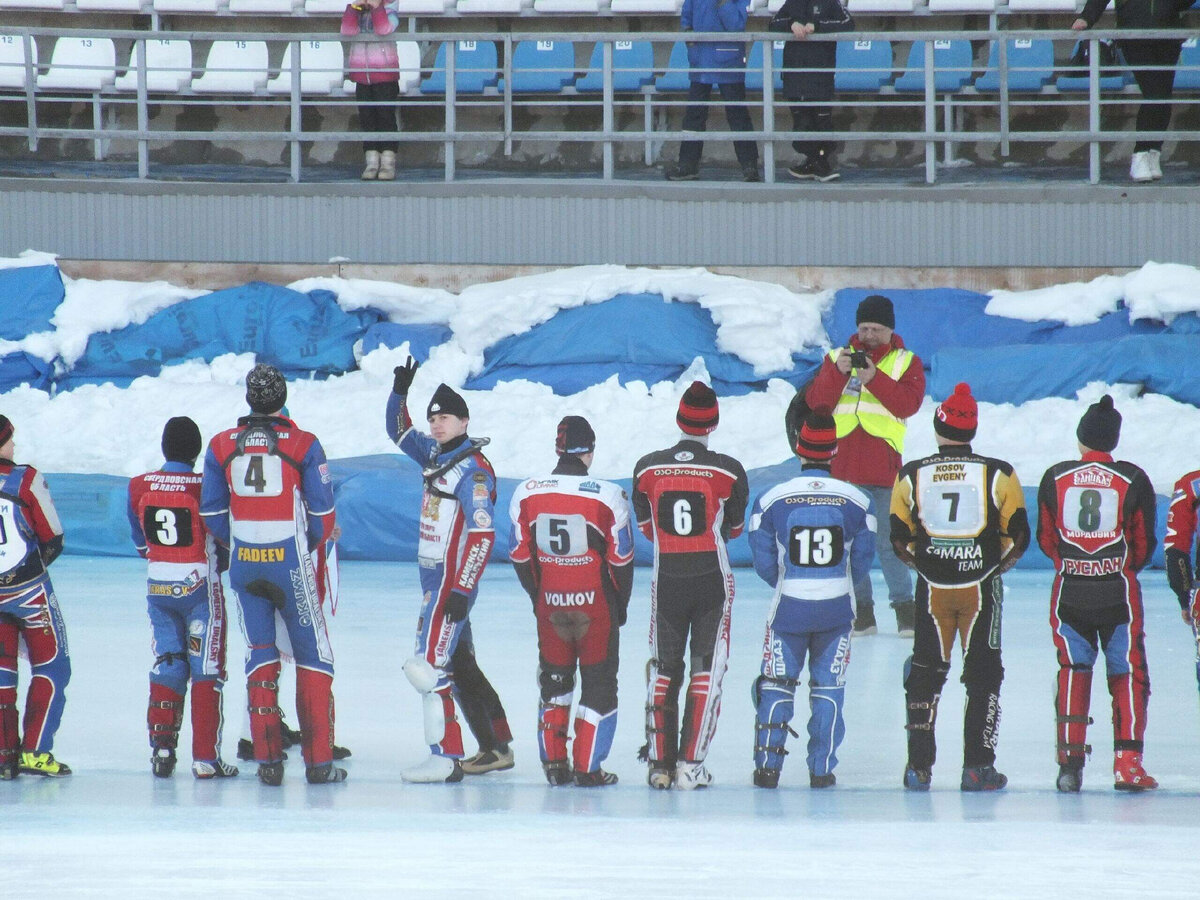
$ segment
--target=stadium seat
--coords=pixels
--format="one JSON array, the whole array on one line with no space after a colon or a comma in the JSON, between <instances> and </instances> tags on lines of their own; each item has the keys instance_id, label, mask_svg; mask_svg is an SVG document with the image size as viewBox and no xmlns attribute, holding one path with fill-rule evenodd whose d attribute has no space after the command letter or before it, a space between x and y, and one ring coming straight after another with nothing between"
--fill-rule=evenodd
<instances>
[{"instance_id":1,"label":"stadium seat","mask_svg":"<svg viewBox=\"0 0 1200 900\"><path fill-rule=\"evenodd\" d=\"M414 41L398 41L397 50L399 69L399 85L401 93L406 93L410 92L419 85L421 78L421 54L419 44Z\"/></svg>"},{"instance_id":2,"label":"stadium seat","mask_svg":"<svg viewBox=\"0 0 1200 900\"><path fill-rule=\"evenodd\" d=\"M647 14L670 15L678 14L682 7L682 0L611 0L610 10L615 14Z\"/></svg>"},{"instance_id":3,"label":"stadium seat","mask_svg":"<svg viewBox=\"0 0 1200 900\"><path fill-rule=\"evenodd\" d=\"M972 51L970 42L966 40L935 40L933 44L934 92L940 94L958 92L972 77ZM894 87L897 92L922 93L925 89L925 74L924 69L926 40L912 43L905 69L896 81Z\"/></svg>"},{"instance_id":4,"label":"stadium seat","mask_svg":"<svg viewBox=\"0 0 1200 900\"><path fill-rule=\"evenodd\" d=\"M344 11L347 4L345 0L304 0L303 4L303 8L306 14L311 15L335 15L340 16Z\"/></svg>"},{"instance_id":5,"label":"stadium seat","mask_svg":"<svg viewBox=\"0 0 1200 900\"><path fill-rule=\"evenodd\" d=\"M836 53L835 91L876 93L893 80L893 49L890 41L881 40L838 41Z\"/></svg>"},{"instance_id":6,"label":"stadium seat","mask_svg":"<svg viewBox=\"0 0 1200 900\"><path fill-rule=\"evenodd\" d=\"M1065 74L1058 77L1054 83L1059 92L1086 92L1090 91L1088 68L1084 67L1063 67L1073 71L1077 71L1081 74ZM1112 66L1102 67L1099 79L1099 90L1104 91L1120 91L1134 80L1132 74L1127 68L1111 73ZM1119 51L1115 50L1116 66L1126 66L1125 62ZM1072 49L1071 58L1074 59L1083 41L1078 41ZM1111 74L1103 74L1107 69Z\"/></svg>"},{"instance_id":7,"label":"stadium seat","mask_svg":"<svg viewBox=\"0 0 1200 900\"><path fill-rule=\"evenodd\" d=\"M324 41L300 41L300 93L307 95L329 95L341 89L344 79L344 59L343 44L334 40ZM285 48L278 74L267 82L267 93L290 95L292 87L292 44L288 43Z\"/></svg>"},{"instance_id":8,"label":"stadium seat","mask_svg":"<svg viewBox=\"0 0 1200 900\"><path fill-rule=\"evenodd\" d=\"M397 11L400 16L423 15L441 15L454 6L453 0L397 0Z\"/></svg>"},{"instance_id":9,"label":"stadium seat","mask_svg":"<svg viewBox=\"0 0 1200 900\"><path fill-rule=\"evenodd\" d=\"M59 37L53 48L49 67L45 73L38 76L37 85L38 90L53 90L97 92L113 84L115 78L115 47L112 39L96 38Z\"/></svg>"},{"instance_id":10,"label":"stadium seat","mask_svg":"<svg viewBox=\"0 0 1200 900\"><path fill-rule=\"evenodd\" d=\"M519 15L530 6L531 0L457 0L455 7L456 11L461 14Z\"/></svg>"},{"instance_id":11,"label":"stadium seat","mask_svg":"<svg viewBox=\"0 0 1200 900\"><path fill-rule=\"evenodd\" d=\"M857 13L905 13L912 12L916 6L915 0L849 0L847 8L852 14Z\"/></svg>"},{"instance_id":12,"label":"stadium seat","mask_svg":"<svg viewBox=\"0 0 1200 900\"><path fill-rule=\"evenodd\" d=\"M25 42L21 35L0 34L0 90L24 90L26 85L26 65ZM38 58L36 41L30 41L30 48L33 67L33 71L36 77Z\"/></svg>"},{"instance_id":13,"label":"stadium seat","mask_svg":"<svg viewBox=\"0 0 1200 900\"><path fill-rule=\"evenodd\" d=\"M534 0L533 8L536 12L546 14L564 14L568 15L596 13L601 10L601 3L597 0Z\"/></svg>"},{"instance_id":14,"label":"stadium seat","mask_svg":"<svg viewBox=\"0 0 1200 900\"><path fill-rule=\"evenodd\" d=\"M1175 90L1200 90L1200 43L1196 37L1191 37L1183 43L1178 65L1175 83Z\"/></svg>"},{"instance_id":15,"label":"stadium seat","mask_svg":"<svg viewBox=\"0 0 1200 900\"><path fill-rule=\"evenodd\" d=\"M567 41L536 40L538 41L519 41L513 49L511 92L516 93L557 93L575 80L574 43ZM498 89L504 91L504 81L502 77L497 84Z\"/></svg>"},{"instance_id":16,"label":"stadium seat","mask_svg":"<svg viewBox=\"0 0 1200 900\"><path fill-rule=\"evenodd\" d=\"M289 15L294 11L297 0L228 0L228 10L233 13L240 13L274 15Z\"/></svg>"},{"instance_id":17,"label":"stadium seat","mask_svg":"<svg viewBox=\"0 0 1200 900\"><path fill-rule=\"evenodd\" d=\"M455 90L457 94L479 94L490 88L494 88L498 82L497 63L498 57L495 44L490 41L472 41L457 41L456 53ZM420 83L420 92L424 94L444 94L446 89L446 45L445 41L439 45L432 72Z\"/></svg>"},{"instance_id":18,"label":"stadium seat","mask_svg":"<svg viewBox=\"0 0 1200 900\"><path fill-rule=\"evenodd\" d=\"M612 82L614 92L636 92L653 82L653 45L648 41L614 41L612 55ZM588 70L575 84L578 93L603 91L603 44L597 43L594 47L588 66Z\"/></svg>"},{"instance_id":19,"label":"stadium seat","mask_svg":"<svg viewBox=\"0 0 1200 900\"><path fill-rule=\"evenodd\" d=\"M1073 13L1080 7L1075 0L1009 0L1008 7L1010 12L1066 12Z\"/></svg>"},{"instance_id":20,"label":"stadium seat","mask_svg":"<svg viewBox=\"0 0 1200 900\"><path fill-rule=\"evenodd\" d=\"M266 43L262 41L224 40L213 42L202 75L191 83L194 93L211 94L233 94L252 95L264 88L268 77L268 55Z\"/></svg>"},{"instance_id":21,"label":"stadium seat","mask_svg":"<svg viewBox=\"0 0 1200 900\"><path fill-rule=\"evenodd\" d=\"M688 54L686 44L680 40L673 44L665 72L655 80L655 89L659 92L688 92L690 85Z\"/></svg>"},{"instance_id":22,"label":"stadium seat","mask_svg":"<svg viewBox=\"0 0 1200 900\"><path fill-rule=\"evenodd\" d=\"M158 13L171 13L192 12L214 14L218 11L218 0L153 0L153 10Z\"/></svg>"},{"instance_id":23,"label":"stadium seat","mask_svg":"<svg viewBox=\"0 0 1200 900\"><path fill-rule=\"evenodd\" d=\"M760 92L763 88L763 42L754 42L750 47L746 65L746 77L745 82L747 90ZM774 91L778 95L782 90L782 72L783 64L782 60L784 41L778 40L772 42L773 81Z\"/></svg>"},{"instance_id":24,"label":"stadium seat","mask_svg":"<svg viewBox=\"0 0 1200 900\"><path fill-rule=\"evenodd\" d=\"M1009 92L1040 92L1053 79L1054 61L1054 45L1050 40L1008 39L1007 44L1008 88ZM1000 90L999 58L998 43L991 42L986 71L975 82L975 90L986 93L994 93Z\"/></svg>"},{"instance_id":25,"label":"stadium seat","mask_svg":"<svg viewBox=\"0 0 1200 900\"><path fill-rule=\"evenodd\" d=\"M977 12L995 12L997 0L928 0L928 9L930 13Z\"/></svg>"},{"instance_id":26,"label":"stadium seat","mask_svg":"<svg viewBox=\"0 0 1200 900\"><path fill-rule=\"evenodd\" d=\"M64 0L0 0L0 8L45 10L56 11L60 11L64 9Z\"/></svg>"},{"instance_id":27,"label":"stadium seat","mask_svg":"<svg viewBox=\"0 0 1200 900\"><path fill-rule=\"evenodd\" d=\"M116 12L139 13L150 7L150 0L75 0L75 6L78 11L103 11Z\"/></svg>"},{"instance_id":28,"label":"stadium seat","mask_svg":"<svg viewBox=\"0 0 1200 900\"><path fill-rule=\"evenodd\" d=\"M192 80L193 57L191 44L187 40L175 39L149 39L143 42L145 50L146 88L148 92L173 93L185 89ZM138 89L138 61L136 48L131 54L128 70L114 81L114 89L133 92Z\"/></svg>"}]
</instances>

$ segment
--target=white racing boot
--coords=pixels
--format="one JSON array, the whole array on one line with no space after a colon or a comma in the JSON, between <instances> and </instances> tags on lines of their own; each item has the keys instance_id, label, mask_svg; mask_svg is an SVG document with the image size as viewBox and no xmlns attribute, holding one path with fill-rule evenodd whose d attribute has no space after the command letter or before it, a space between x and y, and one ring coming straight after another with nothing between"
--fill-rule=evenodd
<instances>
[{"instance_id":1,"label":"white racing boot","mask_svg":"<svg viewBox=\"0 0 1200 900\"><path fill-rule=\"evenodd\" d=\"M693 790L706 788L712 784L714 778L702 762L691 762L681 761L676 765L675 778L675 789L680 790Z\"/></svg>"},{"instance_id":2,"label":"white racing boot","mask_svg":"<svg viewBox=\"0 0 1200 900\"><path fill-rule=\"evenodd\" d=\"M464 776L462 766L459 760L453 758L435 755L430 755L424 762L404 770L400 773L403 781L410 783L456 783L462 781Z\"/></svg>"}]
</instances>

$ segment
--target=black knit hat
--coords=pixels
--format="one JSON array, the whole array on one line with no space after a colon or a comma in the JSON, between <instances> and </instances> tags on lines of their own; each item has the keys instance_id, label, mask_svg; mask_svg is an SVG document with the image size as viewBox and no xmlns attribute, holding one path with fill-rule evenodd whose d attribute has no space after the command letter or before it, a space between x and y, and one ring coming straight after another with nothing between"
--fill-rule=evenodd
<instances>
[{"instance_id":1,"label":"black knit hat","mask_svg":"<svg viewBox=\"0 0 1200 900\"><path fill-rule=\"evenodd\" d=\"M596 437L593 428L584 417L570 415L563 418L558 425L555 446L556 452L559 456L566 455L573 455L577 456L595 451Z\"/></svg>"},{"instance_id":2,"label":"black knit hat","mask_svg":"<svg viewBox=\"0 0 1200 900\"><path fill-rule=\"evenodd\" d=\"M427 420L436 414L449 414L464 419L469 418L469 411L466 403L462 396L457 393L444 383L440 383L435 391L428 406L426 416Z\"/></svg>"},{"instance_id":3,"label":"black knit hat","mask_svg":"<svg viewBox=\"0 0 1200 900\"><path fill-rule=\"evenodd\" d=\"M717 427L719 420L719 408L716 394L710 386L695 380L683 394L677 411L677 424L683 432L690 435L704 435L710 433Z\"/></svg>"},{"instance_id":4,"label":"black knit hat","mask_svg":"<svg viewBox=\"0 0 1200 900\"><path fill-rule=\"evenodd\" d=\"M870 295L863 299L858 306L856 312L856 325L866 322L880 324L894 331L895 325L895 318L893 304L889 299L881 295Z\"/></svg>"},{"instance_id":5,"label":"black knit hat","mask_svg":"<svg viewBox=\"0 0 1200 900\"><path fill-rule=\"evenodd\" d=\"M837 452L836 424L829 407L821 407L808 412L799 431L794 448L797 455L809 460L822 461L833 459Z\"/></svg>"},{"instance_id":6,"label":"black knit hat","mask_svg":"<svg viewBox=\"0 0 1200 900\"><path fill-rule=\"evenodd\" d=\"M252 411L262 415L269 415L280 411L286 403L287 395L287 381L277 367L259 362L246 376L246 401Z\"/></svg>"},{"instance_id":7,"label":"black knit hat","mask_svg":"<svg viewBox=\"0 0 1200 900\"><path fill-rule=\"evenodd\" d=\"M976 400L971 394L970 387L966 382L956 384L955 391L936 408L933 422L935 433L949 440L966 443L970 442L976 434L978 425L978 409Z\"/></svg>"},{"instance_id":8,"label":"black knit hat","mask_svg":"<svg viewBox=\"0 0 1200 900\"><path fill-rule=\"evenodd\" d=\"M0 414L0 446L5 444L13 437L15 430L13 425L7 416Z\"/></svg>"},{"instance_id":9,"label":"black knit hat","mask_svg":"<svg viewBox=\"0 0 1200 900\"><path fill-rule=\"evenodd\" d=\"M1114 407L1112 397L1106 393L1098 402L1091 405L1080 420L1077 430L1077 438L1080 444L1093 450L1107 453L1115 448L1119 440L1122 416Z\"/></svg>"},{"instance_id":10,"label":"black knit hat","mask_svg":"<svg viewBox=\"0 0 1200 900\"><path fill-rule=\"evenodd\" d=\"M191 463L195 461L200 454L202 445L200 432L195 422L188 417L173 417L167 421L162 434L161 445L164 458L169 461Z\"/></svg>"}]
</instances>

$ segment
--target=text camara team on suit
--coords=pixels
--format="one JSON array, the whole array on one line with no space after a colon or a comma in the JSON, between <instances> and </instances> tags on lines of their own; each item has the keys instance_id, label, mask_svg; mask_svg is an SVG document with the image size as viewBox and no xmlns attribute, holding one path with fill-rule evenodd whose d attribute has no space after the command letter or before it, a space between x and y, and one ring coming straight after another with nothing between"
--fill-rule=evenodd
<instances>
[{"instance_id":1,"label":"text camara team on suit","mask_svg":"<svg viewBox=\"0 0 1200 900\"><path fill-rule=\"evenodd\" d=\"M786 416L789 444L802 463L800 475L763 488L752 503L742 464L707 446L720 418L717 395L698 381L683 393L677 413L680 441L637 461L630 499L617 484L590 476L597 436L583 416L565 416L553 437L559 462L550 473L527 473L510 498L510 559L532 603L538 642L539 712L529 723L550 786L607 787L618 780L603 768L616 732L619 634L633 596L633 524L654 546L643 748L650 788L692 790L714 783L704 759L715 735L728 659L735 581L726 546L747 525L754 570L773 588L754 696L753 785L767 790L779 786L802 668L809 667L808 774L811 789L831 788L845 730L843 708L853 640L876 632L867 576L878 546L917 574L915 597L901 574L884 566L900 635L913 634L914 648L901 673L908 750L902 785L921 792L932 786L938 706L957 637L966 689L962 791L1000 791L1008 779L995 768L1000 726L1002 578L1031 543L1031 521L1013 466L972 450L979 410L965 383L939 404L932 422L939 452L904 464L900 458L906 422L923 387L920 361L899 342L891 301L876 294L861 302L850 347L831 351L815 382L797 394ZM259 781L277 787L285 774L277 689L281 657L295 658L297 706L306 779L311 785L345 781L334 759L333 655L324 615L321 554L336 531L332 481L320 442L285 415L287 384L279 370L260 363L246 376L248 414L210 440L201 476L192 471L203 445L196 423L180 415L163 427L163 467L130 480L128 511L133 542L148 561L147 602L154 642L147 720L155 776L172 776L188 686L191 682L192 771L201 781L238 775L220 756L227 620L220 573L228 570L247 650L245 666L253 750ZM1140 467L1113 458L1122 420L1109 395L1088 408L1076 429L1080 458L1054 464L1040 480L1036 516L1037 544L1055 565L1048 615L1059 667L1053 726L1060 792L1082 789L1094 663L1103 653L1112 708L1114 788L1141 792L1158 786L1142 765L1150 686L1139 573L1156 548L1154 491ZM414 652L402 669L420 695L428 759L400 773L409 782L450 782L514 768L513 738L500 697L477 664L470 615L495 544L496 476L482 450L489 440L468 437L468 404L443 383L426 407L427 435L409 417L409 394L419 366L411 358L397 370L385 414L386 433L422 470L418 560L422 597ZM34 468L15 462L14 426L0 418L0 609L0 779L72 774L51 752L71 673L64 629L46 569L62 548L62 530L44 482ZM1196 677L1200 683L1200 469L1175 483L1164 540L1168 581L1197 640ZM22 730L17 714L17 647L23 639L32 664ZM457 715L460 708L478 748L468 757ZM894 472L890 490L877 483L886 469Z\"/></svg>"}]
</instances>

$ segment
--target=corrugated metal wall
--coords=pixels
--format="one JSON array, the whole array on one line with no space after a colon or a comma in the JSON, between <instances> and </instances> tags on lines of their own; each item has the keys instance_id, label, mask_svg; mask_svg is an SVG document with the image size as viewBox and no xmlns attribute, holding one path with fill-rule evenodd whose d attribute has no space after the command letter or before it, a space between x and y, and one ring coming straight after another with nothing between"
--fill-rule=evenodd
<instances>
[{"instance_id":1,"label":"corrugated metal wall","mask_svg":"<svg viewBox=\"0 0 1200 900\"><path fill-rule=\"evenodd\" d=\"M1007 186L1003 187L867 187L615 185L521 182L397 185L223 185L0 180L0 255L11 256L31 247L78 259L221 262L312 263L341 258L364 263L547 265L602 263L677 265L934 267L939 266L1137 266L1149 260L1200 264L1200 187Z\"/></svg>"}]
</instances>

